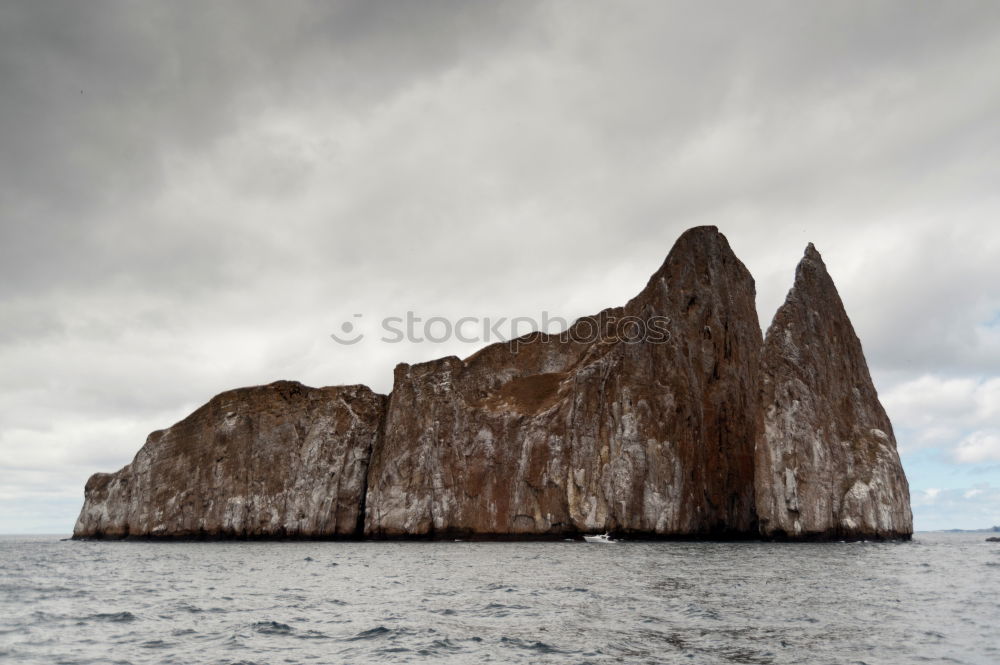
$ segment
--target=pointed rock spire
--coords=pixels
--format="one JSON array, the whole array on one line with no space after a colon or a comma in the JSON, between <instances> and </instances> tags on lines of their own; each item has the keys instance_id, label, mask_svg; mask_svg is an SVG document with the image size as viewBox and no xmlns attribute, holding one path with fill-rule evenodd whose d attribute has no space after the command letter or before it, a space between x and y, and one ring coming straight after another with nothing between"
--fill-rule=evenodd
<instances>
[{"instance_id":1,"label":"pointed rock spire","mask_svg":"<svg viewBox=\"0 0 1000 665\"><path fill-rule=\"evenodd\" d=\"M767 332L761 363L762 402L764 411L764 431L756 450L756 499L761 535L770 538L816 539L837 538L906 538L913 532L908 485L902 470L891 425L873 386L861 345L834 284L818 251L810 242L797 268L794 285Z\"/></svg>"},{"instance_id":2,"label":"pointed rock spire","mask_svg":"<svg viewBox=\"0 0 1000 665\"><path fill-rule=\"evenodd\" d=\"M567 340L537 334L515 351L507 344L495 344L464 360L453 358L397 368L386 417L385 436L372 459L368 488L366 534L373 537L448 535L533 536L609 531L635 535L756 536L754 504L754 447L760 426L758 366L762 337L756 313L754 280L716 227L698 227L685 232L641 293L626 305L578 320ZM633 335L654 330L654 321L662 323L667 336Z\"/></svg>"}]
</instances>

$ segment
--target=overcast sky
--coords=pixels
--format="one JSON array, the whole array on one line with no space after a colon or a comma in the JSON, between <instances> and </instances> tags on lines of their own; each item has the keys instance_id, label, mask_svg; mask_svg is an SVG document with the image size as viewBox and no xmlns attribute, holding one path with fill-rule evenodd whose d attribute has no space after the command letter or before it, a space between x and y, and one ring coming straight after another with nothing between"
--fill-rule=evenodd
<instances>
[{"instance_id":1,"label":"overcast sky","mask_svg":"<svg viewBox=\"0 0 1000 665\"><path fill-rule=\"evenodd\" d=\"M807 241L816 243L842 293L894 425L912 490L916 529L1000 525L1000 4L993 2L514 2L46 3L0 2L0 532L70 532L88 475L128 464L149 431L171 425L221 390L286 378L314 385L364 383L387 393L395 363L472 353L481 343L383 343L378 322L385 316L580 316L623 303L641 289L684 228L716 224L757 279L760 320L765 327L783 299ZM352 346L332 341L345 320L366 337Z\"/></svg>"}]
</instances>

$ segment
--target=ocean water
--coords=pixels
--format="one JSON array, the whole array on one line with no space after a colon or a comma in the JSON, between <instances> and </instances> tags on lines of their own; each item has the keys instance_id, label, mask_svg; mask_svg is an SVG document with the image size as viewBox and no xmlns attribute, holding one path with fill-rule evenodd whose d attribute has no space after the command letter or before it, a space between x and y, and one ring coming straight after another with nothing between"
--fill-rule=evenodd
<instances>
[{"instance_id":1,"label":"ocean water","mask_svg":"<svg viewBox=\"0 0 1000 665\"><path fill-rule=\"evenodd\" d=\"M816 544L637 542L590 544L571 542L486 543L446 542L231 542L169 543L60 541L58 537L0 537L0 662L45 664L166 663L784 663L1000 663L1000 543L985 543L985 534L921 533L911 543L840 543Z\"/></svg>"}]
</instances>

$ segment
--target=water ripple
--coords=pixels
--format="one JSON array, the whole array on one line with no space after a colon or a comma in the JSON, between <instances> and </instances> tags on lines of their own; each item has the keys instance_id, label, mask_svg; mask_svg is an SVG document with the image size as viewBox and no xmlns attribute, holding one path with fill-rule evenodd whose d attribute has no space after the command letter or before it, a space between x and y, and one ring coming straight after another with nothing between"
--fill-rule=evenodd
<instances>
[{"instance_id":1,"label":"water ripple","mask_svg":"<svg viewBox=\"0 0 1000 665\"><path fill-rule=\"evenodd\" d=\"M217 542L213 543L61 542L52 538L0 538L0 660L10 663L96 665L108 663L248 665L280 662L543 663L663 663L786 665L803 662L888 664L928 662L994 665L1000 661L1000 574L1000 552L977 535L921 534L910 544L623 543L613 548L574 543L297 543Z\"/></svg>"}]
</instances>

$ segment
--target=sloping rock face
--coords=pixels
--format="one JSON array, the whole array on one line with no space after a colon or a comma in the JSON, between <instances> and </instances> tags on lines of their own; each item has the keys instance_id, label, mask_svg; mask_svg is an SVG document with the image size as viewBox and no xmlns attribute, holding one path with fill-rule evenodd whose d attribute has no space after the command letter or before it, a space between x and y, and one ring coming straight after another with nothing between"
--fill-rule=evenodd
<instances>
[{"instance_id":1,"label":"sloping rock face","mask_svg":"<svg viewBox=\"0 0 1000 665\"><path fill-rule=\"evenodd\" d=\"M757 370L762 341L756 313L754 280L715 227L700 227L684 233L644 290L628 304L579 321L561 337L535 333L510 343L493 345L464 360L452 357L418 365L398 365L386 415L385 434L372 459L366 504L365 534L371 537L466 535L553 536L607 530L621 534L687 536L756 536L757 525L754 504L754 446L762 428Z\"/></svg>"},{"instance_id":2,"label":"sloping rock face","mask_svg":"<svg viewBox=\"0 0 1000 665\"><path fill-rule=\"evenodd\" d=\"M294 382L280 381L269 385L235 390L221 394L171 428L152 433L131 464L113 474L97 473L86 484L84 506L74 529L74 537L347 537L360 535L367 468L372 448L380 434L385 398L360 385L314 389Z\"/></svg>"},{"instance_id":3,"label":"sloping rock face","mask_svg":"<svg viewBox=\"0 0 1000 665\"><path fill-rule=\"evenodd\" d=\"M794 285L767 332L761 366L765 430L757 449L756 501L762 536L769 538L812 539L845 538L908 538L913 531L908 485L899 460L891 424L877 397L860 343L820 254L810 244L796 271Z\"/></svg>"}]
</instances>

